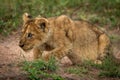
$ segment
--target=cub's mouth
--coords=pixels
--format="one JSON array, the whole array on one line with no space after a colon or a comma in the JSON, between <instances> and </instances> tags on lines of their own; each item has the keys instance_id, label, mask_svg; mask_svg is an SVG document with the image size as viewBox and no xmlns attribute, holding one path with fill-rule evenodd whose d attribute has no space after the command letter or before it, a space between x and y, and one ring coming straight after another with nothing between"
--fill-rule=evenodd
<instances>
[{"instance_id":1,"label":"cub's mouth","mask_svg":"<svg viewBox=\"0 0 120 80\"><path fill-rule=\"evenodd\" d=\"M33 49L33 47L29 47L31 48L21 48L26 52L27 52Z\"/></svg>"},{"instance_id":2,"label":"cub's mouth","mask_svg":"<svg viewBox=\"0 0 120 80\"><path fill-rule=\"evenodd\" d=\"M33 46L27 46L23 44L19 44L19 47L25 51L26 52L27 52L33 49Z\"/></svg>"}]
</instances>

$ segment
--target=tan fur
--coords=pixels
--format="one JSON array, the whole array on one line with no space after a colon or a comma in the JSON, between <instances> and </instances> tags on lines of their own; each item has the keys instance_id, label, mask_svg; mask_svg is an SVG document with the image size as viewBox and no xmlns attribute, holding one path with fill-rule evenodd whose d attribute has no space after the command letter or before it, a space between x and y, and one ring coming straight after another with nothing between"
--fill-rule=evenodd
<instances>
[{"instance_id":1,"label":"tan fur","mask_svg":"<svg viewBox=\"0 0 120 80\"><path fill-rule=\"evenodd\" d=\"M26 14L23 15L24 24L22 30L23 34L22 32L20 43L19 44L24 51L27 51L33 49L34 54L34 58L36 59L42 56L45 60L47 60L51 57L49 56L54 56L58 59L60 59L64 57L64 56L68 56L69 58L72 62L77 64L82 62L85 60L91 60L95 61L102 57L102 58L106 55L105 51L108 46L110 43L108 36L100 29L84 21L74 21L72 20L68 17L64 15L62 15L58 17L48 18L49 19L44 18L40 18L40 17L32 19L25 16ZM32 37L28 37L29 32L30 33L32 34ZM45 25L40 25L43 24Z\"/></svg>"}]
</instances>

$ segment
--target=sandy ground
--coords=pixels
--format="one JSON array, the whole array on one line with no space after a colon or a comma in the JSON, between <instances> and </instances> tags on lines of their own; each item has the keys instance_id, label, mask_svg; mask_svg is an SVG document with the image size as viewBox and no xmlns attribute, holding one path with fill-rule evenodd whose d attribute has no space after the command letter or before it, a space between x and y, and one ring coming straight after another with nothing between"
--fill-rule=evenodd
<instances>
[{"instance_id":1,"label":"sandy ground","mask_svg":"<svg viewBox=\"0 0 120 80\"><path fill-rule=\"evenodd\" d=\"M18 80L24 80L22 79L21 79L18 77L17 76L19 76L23 74L20 70L20 69L17 64L26 59L27 60L32 60L32 52L28 53L26 53L20 49L20 47L18 45L19 40L19 36L18 33L14 33L16 34L13 34L9 36L6 38L1 39L0 42L0 80L10 80L10 78L15 77L20 79L15 79Z\"/></svg>"}]
</instances>

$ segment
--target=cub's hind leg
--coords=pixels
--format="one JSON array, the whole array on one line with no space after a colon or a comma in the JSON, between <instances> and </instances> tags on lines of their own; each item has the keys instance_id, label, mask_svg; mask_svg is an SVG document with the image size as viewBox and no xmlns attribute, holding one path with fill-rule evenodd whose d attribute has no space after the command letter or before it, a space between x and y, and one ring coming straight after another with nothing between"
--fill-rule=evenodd
<instances>
[{"instance_id":1,"label":"cub's hind leg","mask_svg":"<svg viewBox=\"0 0 120 80\"><path fill-rule=\"evenodd\" d=\"M99 37L99 52L100 56L98 57L102 58L107 55L105 54L108 52L106 52L110 44L110 40L108 36L105 34L101 34Z\"/></svg>"}]
</instances>

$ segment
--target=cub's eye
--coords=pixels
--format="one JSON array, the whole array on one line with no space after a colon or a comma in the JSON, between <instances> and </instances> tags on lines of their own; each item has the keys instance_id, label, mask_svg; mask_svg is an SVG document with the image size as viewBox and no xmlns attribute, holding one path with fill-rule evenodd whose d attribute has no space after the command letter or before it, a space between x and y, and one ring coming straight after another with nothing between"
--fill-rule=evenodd
<instances>
[{"instance_id":1,"label":"cub's eye","mask_svg":"<svg viewBox=\"0 0 120 80\"><path fill-rule=\"evenodd\" d=\"M31 38L32 36L31 32L30 34L29 32L27 37Z\"/></svg>"}]
</instances>

